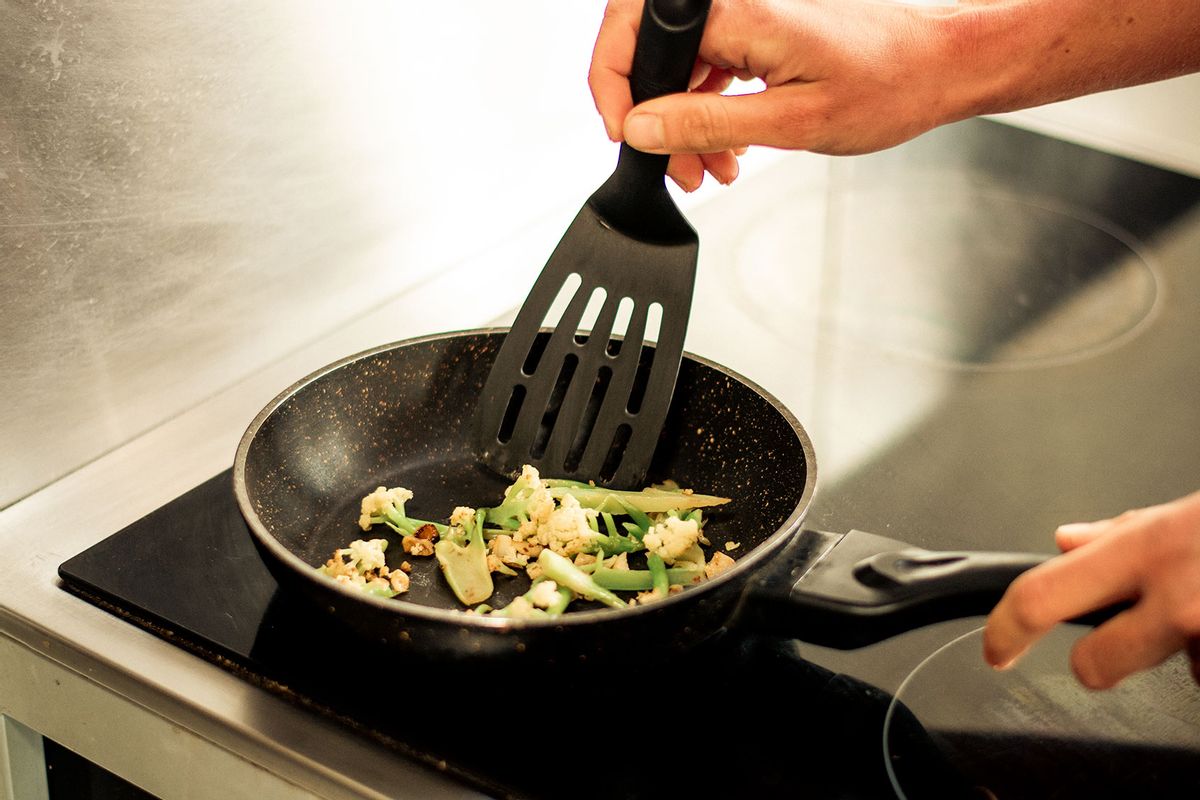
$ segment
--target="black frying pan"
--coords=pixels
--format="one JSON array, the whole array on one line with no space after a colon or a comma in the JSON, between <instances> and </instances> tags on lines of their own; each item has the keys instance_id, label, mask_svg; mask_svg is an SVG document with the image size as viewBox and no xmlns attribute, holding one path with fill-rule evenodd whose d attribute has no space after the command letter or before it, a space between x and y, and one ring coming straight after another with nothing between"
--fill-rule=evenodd
<instances>
[{"instance_id":1,"label":"black frying pan","mask_svg":"<svg viewBox=\"0 0 1200 800\"><path fill-rule=\"evenodd\" d=\"M505 332L500 329L421 337L355 355L308 376L275 398L253 421L239 444L233 473L235 494L261 555L283 588L304 594L364 637L431 657L524 654L559 660L644 657L689 647L727 626L757 627L830 646L856 647L929 622L987 612L1015 576L1046 557L1022 554L934 553L860 532L839 535L800 529L816 485L816 467L811 440L791 413L762 389L717 364L692 356L684 358L667 424L648 477L652 481L670 478L697 491L733 498L710 517L705 534L721 552L727 541L738 542L737 564L725 574L653 604L620 610L596 608L572 612L554 620L518 620L466 614L441 579L435 559L414 559L411 590L397 599L374 598L341 587L314 571L336 548L364 535L357 525L359 500L378 485L405 486L416 494L407 507L412 516L443 520L456 505L493 506L511 479L488 471L474 456L471 420L477 398ZM497 577L494 607L527 590L527 579ZM404 552L394 540L388 554L398 563Z\"/></svg>"}]
</instances>

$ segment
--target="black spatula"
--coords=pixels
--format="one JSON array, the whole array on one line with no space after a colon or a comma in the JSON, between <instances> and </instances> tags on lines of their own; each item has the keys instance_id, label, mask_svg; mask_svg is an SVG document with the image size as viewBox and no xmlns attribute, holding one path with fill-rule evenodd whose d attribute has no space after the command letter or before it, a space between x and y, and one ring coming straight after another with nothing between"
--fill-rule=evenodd
<instances>
[{"instance_id":1,"label":"black spatula","mask_svg":"<svg viewBox=\"0 0 1200 800\"><path fill-rule=\"evenodd\" d=\"M643 481L666 417L679 367L692 299L699 239L668 194L664 182L668 156L646 154L622 144L615 172L585 203L542 270L501 347L480 399L477 439L484 462L500 472L510 472L531 463L548 476L573 477L616 487L633 487ZM687 89L711 0L647 0L638 35L630 79L634 103ZM555 300L579 282L553 332L542 329ZM600 307L589 333L578 330L586 309ZM613 335L619 308L629 321L623 337ZM644 343L654 319L658 320L657 345Z\"/></svg>"}]
</instances>

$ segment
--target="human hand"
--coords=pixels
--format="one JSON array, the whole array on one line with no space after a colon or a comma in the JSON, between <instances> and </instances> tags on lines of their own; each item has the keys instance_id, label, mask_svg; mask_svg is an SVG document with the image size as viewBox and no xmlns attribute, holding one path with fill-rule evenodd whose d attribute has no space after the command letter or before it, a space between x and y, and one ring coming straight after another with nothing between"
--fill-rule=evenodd
<instances>
[{"instance_id":1,"label":"human hand","mask_svg":"<svg viewBox=\"0 0 1200 800\"><path fill-rule=\"evenodd\" d=\"M1017 577L989 617L984 636L984 656L989 663L1002 669L1012 664L1029 647L1056 624L1124 600L1133 601L1133 605L1079 640L1071 655L1071 667L1083 685L1095 689L1110 688L1136 671L1152 667L1185 648L1191 661L1193 677L1200 683L1200 492L1169 503L1128 512L1109 520L1061 526L1056 532L1056 543L1065 553Z\"/></svg>"},{"instance_id":2,"label":"human hand","mask_svg":"<svg viewBox=\"0 0 1200 800\"><path fill-rule=\"evenodd\" d=\"M867 153L899 144L941 124L977 115L1026 108L1085 94L1200 71L1200 3L1135 0L964 0L949 6L919 6L876 0L713 0L690 92L657 98L633 108L627 83L643 0L609 0L593 53L588 82L609 136L649 152L676 154L667 172L688 191L699 187L705 170L726 184L737 176L737 154L752 144L838 155ZM766 90L739 96L721 96L734 78L762 78Z\"/></svg>"},{"instance_id":3,"label":"human hand","mask_svg":"<svg viewBox=\"0 0 1200 800\"><path fill-rule=\"evenodd\" d=\"M610 138L649 152L674 154L668 172L686 191L698 188L706 170L724 184L737 178L737 158L750 144L837 154L871 152L902 142L955 117L938 82L936 19L946 16L946 10L889 3L818 0L802 3L779 0L713 0L689 93L656 98L633 108L628 81L643 0L610 0L598 35L589 74L589 86ZM736 79L761 78L767 86L763 92L732 96L720 95Z\"/></svg>"}]
</instances>

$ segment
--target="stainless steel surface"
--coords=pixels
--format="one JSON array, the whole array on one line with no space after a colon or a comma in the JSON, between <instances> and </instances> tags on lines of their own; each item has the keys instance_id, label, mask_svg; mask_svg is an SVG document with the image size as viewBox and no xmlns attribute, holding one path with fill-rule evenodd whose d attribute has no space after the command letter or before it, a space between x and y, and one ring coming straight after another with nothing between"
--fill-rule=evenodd
<instances>
[{"instance_id":1,"label":"stainless steel surface","mask_svg":"<svg viewBox=\"0 0 1200 800\"><path fill-rule=\"evenodd\" d=\"M470 256L479 256L581 197L611 169L613 153L586 92L584 78L601 4L463 2L447 5L275 0L250 4L212 0L129 4L70 0L0 3L0 365L0 508L195 404L272 361ZM448 303L440 329L465 327ZM505 186L506 203L490 201L495 186ZM525 255L537 265L549 248Z\"/></svg>"}]
</instances>

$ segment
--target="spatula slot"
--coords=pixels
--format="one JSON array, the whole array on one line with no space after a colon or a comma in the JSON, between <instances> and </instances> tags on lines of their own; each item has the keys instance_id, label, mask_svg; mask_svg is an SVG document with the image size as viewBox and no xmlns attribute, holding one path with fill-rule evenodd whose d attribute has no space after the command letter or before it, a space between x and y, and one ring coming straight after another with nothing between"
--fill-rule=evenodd
<instances>
[{"instance_id":1,"label":"spatula slot","mask_svg":"<svg viewBox=\"0 0 1200 800\"><path fill-rule=\"evenodd\" d=\"M587 343L591 332L595 330L596 324L608 294L604 287L597 287L592 292L579 323L575 335L576 343L582 345Z\"/></svg>"},{"instance_id":2,"label":"spatula slot","mask_svg":"<svg viewBox=\"0 0 1200 800\"><path fill-rule=\"evenodd\" d=\"M530 451L531 456L535 459L541 459L544 454L568 388L579 362L578 356L572 353L564 357L563 363L553 389L550 394L539 426L535 435Z\"/></svg>"},{"instance_id":3,"label":"spatula slot","mask_svg":"<svg viewBox=\"0 0 1200 800\"><path fill-rule=\"evenodd\" d=\"M661 303L657 302L653 302L649 306L647 313L646 325L643 340L650 342L657 342L659 339L663 318L663 307Z\"/></svg>"},{"instance_id":4,"label":"spatula slot","mask_svg":"<svg viewBox=\"0 0 1200 800\"><path fill-rule=\"evenodd\" d=\"M496 439L502 444L506 444L511 440L526 394L526 387L519 384L513 387Z\"/></svg>"},{"instance_id":5,"label":"spatula slot","mask_svg":"<svg viewBox=\"0 0 1200 800\"><path fill-rule=\"evenodd\" d=\"M655 359L656 349L652 347L643 347L640 354L637 369L630 390L628 401L626 405L626 410L629 414L636 415L641 409Z\"/></svg>"},{"instance_id":6,"label":"spatula slot","mask_svg":"<svg viewBox=\"0 0 1200 800\"><path fill-rule=\"evenodd\" d=\"M570 273L565 277L554 298L547 308L540 325L541 328L557 328L572 304L582 284L582 276L578 273ZM522 371L527 377L534 374L545 351L549 337L534 336L522 366ZM549 285L543 288L539 286L535 289L548 294Z\"/></svg>"},{"instance_id":7,"label":"spatula slot","mask_svg":"<svg viewBox=\"0 0 1200 800\"><path fill-rule=\"evenodd\" d=\"M576 436L567 454L564 465L568 473L574 473L578 468L583 457L588 442L595 427L596 422L612 379L612 369L605 366L599 369L587 404L582 415Z\"/></svg>"},{"instance_id":8,"label":"spatula slot","mask_svg":"<svg viewBox=\"0 0 1200 800\"><path fill-rule=\"evenodd\" d=\"M617 356L620 352L623 338L628 330L635 306L633 298L624 296L619 303L614 323L611 337L606 347L606 353L611 357Z\"/></svg>"},{"instance_id":9,"label":"spatula slot","mask_svg":"<svg viewBox=\"0 0 1200 800\"><path fill-rule=\"evenodd\" d=\"M600 470L600 477L602 482L607 482L612 480L620 466L632 433L632 427L627 424L621 424L616 430L610 447Z\"/></svg>"}]
</instances>

